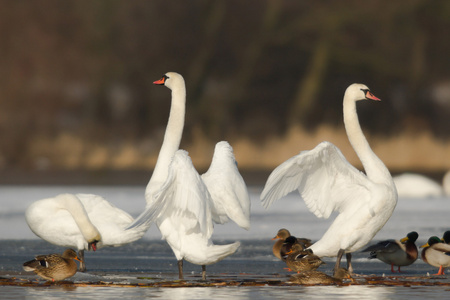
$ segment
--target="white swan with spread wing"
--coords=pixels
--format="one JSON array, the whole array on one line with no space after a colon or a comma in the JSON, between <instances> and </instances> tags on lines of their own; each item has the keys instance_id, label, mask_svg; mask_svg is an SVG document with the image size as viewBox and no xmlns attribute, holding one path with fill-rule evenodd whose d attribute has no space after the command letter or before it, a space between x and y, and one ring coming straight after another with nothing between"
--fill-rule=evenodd
<instances>
[{"instance_id":1,"label":"white swan with spread wing","mask_svg":"<svg viewBox=\"0 0 450 300\"><path fill-rule=\"evenodd\" d=\"M150 222L155 222L164 238L172 249L178 261L179 279L183 279L183 259L195 264L202 265L202 278L206 278L206 265L214 263L234 253L239 246L239 242L227 245L214 245L210 239L213 231L213 221L217 223L224 223L231 219L242 227L248 229L250 225L250 204L249 197L245 183L238 171L231 146L226 142L220 142L216 146L212 162L208 171L201 176L196 171L186 151L179 149L184 124L186 93L184 79L180 74L173 72L168 72L159 80L153 83L167 86L172 92L172 102L164 139L154 171L146 189L146 196L148 213L143 213L130 227L138 226Z\"/></svg>"},{"instance_id":2,"label":"white swan with spread wing","mask_svg":"<svg viewBox=\"0 0 450 300\"><path fill-rule=\"evenodd\" d=\"M360 84L351 84L344 93L343 110L345 128L350 142L364 167L366 175L358 170L349 163L338 148L329 142L323 142L310 151L304 151L283 163L274 170L269 177L261 195L262 204L267 208L276 200L297 189L310 211L320 218L328 218L333 211L337 211L338 215L320 240L309 247L319 257L337 257L335 272L339 267L342 256L346 252L349 271L351 271L351 253L365 246L385 224L392 214L397 202L397 192L391 175L386 167L371 149L360 127L356 109L356 102L364 99L380 100L371 93L367 86Z\"/></svg>"}]
</instances>

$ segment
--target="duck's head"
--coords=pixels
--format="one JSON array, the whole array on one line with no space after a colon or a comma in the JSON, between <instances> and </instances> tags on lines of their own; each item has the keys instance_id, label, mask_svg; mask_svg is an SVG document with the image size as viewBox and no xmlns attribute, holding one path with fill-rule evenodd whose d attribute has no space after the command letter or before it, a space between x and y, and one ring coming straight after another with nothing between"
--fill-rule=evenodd
<instances>
[{"instance_id":1,"label":"duck's head","mask_svg":"<svg viewBox=\"0 0 450 300\"><path fill-rule=\"evenodd\" d=\"M443 236L442 241L448 244L450 244L450 231L446 231Z\"/></svg>"},{"instance_id":2,"label":"duck's head","mask_svg":"<svg viewBox=\"0 0 450 300\"><path fill-rule=\"evenodd\" d=\"M278 239L282 239L284 240L292 235L290 233L287 229L283 228L279 230L277 234L274 238L271 239L273 240Z\"/></svg>"},{"instance_id":3,"label":"duck's head","mask_svg":"<svg viewBox=\"0 0 450 300\"><path fill-rule=\"evenodd\" d=\"M344 98L352 99L354 101L365 100L369 100L382 101L374 95L366 85L358 83L353 83L355 84L351 84L346 90L345 93Z\"/></svg>"},{"instance_id":4,"label":"duck's head","mask_svg":"<svg viewBox=\"0 0 450 300\"><path fill-rule=\"evenodd\" d=\"M418 236L419 236L417 232L413 231L413 232L408 233L406 237L403 238L399 241L402 243L406 243L404 242L410 241L414 243L418 238Z\"/></svg>"},{"instance_id":5,"label":"duck's head","mask_svg":"<svg viewBox=\"0 0 450 300\"><path fill-rule=\"evenodd\" d=\"M441 240L441 239L436 236L433 236L429 238L427 243L421 246L420 248L424 248L429 247L435 244L443 242Z\"/></svg>"},{"instance_id":6,"label":"duck's head","mask_svg":"<svg viewBox=\"0 0 450 300\"><path fill-rule=\"evenodd\" d=\"M175 88L184 87L184 78L179 74L175 72L168 72L162 76L159 80L152 82L155 84L159 85L163 85L167 87L172 90Z\"/></svg>"},{"instance_id":7,"label":"duck's head","mask_svg":"<svg viewBox=\"0 0 450 300\"><path fill-rule=\"evenodd\" d=\"M75 250L68 248L70 249L67 249L63 252L62 257L66 258L67 259L74 259L81 262L81 260L79 259Z\"/></svg>"}]
</instances>

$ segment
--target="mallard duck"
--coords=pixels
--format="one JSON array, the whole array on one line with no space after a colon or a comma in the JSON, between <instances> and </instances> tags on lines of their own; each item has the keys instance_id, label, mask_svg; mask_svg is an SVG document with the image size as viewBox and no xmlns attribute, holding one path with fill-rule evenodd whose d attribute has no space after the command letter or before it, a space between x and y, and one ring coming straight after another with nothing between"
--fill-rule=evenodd
<instances>
[{"instance_id":1,"label":"mallard duck","mask_svg":"<svg viewBox=\"0 0 450 300\"><path fill-rule=\"evenodd\" d=\"M322 142L313 149L308 151L303 151L287 160L276 168L270 175L260 196L263 205L266 209L275 201L282 198L289 193L297 190L310 211L320 218L328 219L335 210L338 214L321 239L309 247L316 256L323 257L337 257L335 267L336 271L340 266L341 258L346 254L348 271L352 274L351 253L363 248L367 245L390 218L397 203L397 192L391 175L388 169L372 150L362 131L357 115L356 102L363 100L381 100L374 96L366 85L360 84L352 84L345 91L343 102L343 114L345 129L350 143L363 164L364 173L351 165L337 147L331 143L326 141Z\"/></svg>"},{"instance_id":2,"label":"mallard duck","mask_svg":"<svg viewBox=\"0 0 450 300\"><path fill-rule=\"evenodd\" d=\"M347 269L343 268L339 268L336 273L332 277L322 272L314 270L312 271L307 271L294 275L292 275L289 281L295 283L306 285L320 285L341 284L344 279L348 279L353 280L349 273Z\"/></svg>"},{"instance_id":3,"label":"mallard duck","mask_svg":"<svg viewBox=\"0 0 450 300\"><path fill-rule=\"evenodd\" d=\"M393 240L393 239L382 241L374 245L365 248L362 252L366 252L370 251L369 258L370 259L376 258L386 263L391 265L391 272L395 274L394 266L398 266L398 272L401 272L400 267L410 265L416 261L418 257L418 251L415 242L418 237L418 233L414 231L407 234L408 235L400 240Z\"/></svg>"},{"instance_id":4,"label":"mallard duck","mask_svg":"<svg viewBox=\"0 0 450 300\"><path fill-rule=\"evenodd\" d=\"M450 244L450 231L446 231L443 235L443 238L441 239L444 243L449 244Z\"/></svg>"},{"instance_id":5,"label":"mallard duck","mask_svg":"<svg viewBox=\"0 0 450 300\"><path fill-rule=\"evenodd\" d=\"M277 240L273 246L273 252L274 256L284 261L286 260L286 253L290 251L291 246L296 243L303 245L305 249L306 248L312 245L311 240L306 238L297 238L291 235L287 229L283 228L278 231L277 235L271 240Z\"/></svg>"},{"instance_id":6,"label":"mallard duck","mask_svg":"<svg viewBox=\"0 0 450 300\"><path fill-rule=\"evenodd\" d=\"M437 236L433 236L429 238L427 243L420 247L425 249L423 249L421 255L423 261L431 265L439 268L438 273L433 275L444 275L444 269L450 266L450 245L443 243Z\"/></svg>"},{"instance_id":7,"label":"mallard duck","mask_svg":"<svg viewBox=\"0 0 450 300\"><path fill-rule=\"evenodd\" d=\"M314 270L324 263L318 256L314 255L310 249L303 249L302 245L298 244L294 244L291 249L287 254L288 254L286 261L288 268L292 271L298 272Z\"/></svg>"},{"instance_id":8,"label":"mallard duck","mask_svg":"<svg viewBox=\"0 0 450 300\"><path fill-rule=\"evenodd\" d=\"M74 260L80 261L77 256L77 253L72 249L66 249L62 255L58 254L40 255L36 256L35 259L28 261L23 264L23 269L28 272L33 271L39 276L47 280L56 281L60 281L70 277L74 275L77 271L77 265Z\"/></svg>"}]
</instances>

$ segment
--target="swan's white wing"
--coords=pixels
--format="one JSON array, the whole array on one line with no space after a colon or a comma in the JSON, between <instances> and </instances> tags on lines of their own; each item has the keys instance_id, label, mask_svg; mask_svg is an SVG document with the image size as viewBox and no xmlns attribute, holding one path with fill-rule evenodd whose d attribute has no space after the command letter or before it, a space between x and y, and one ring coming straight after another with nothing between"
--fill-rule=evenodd
<instances>
[{"instance_id":1,"label":"swan's white wing","mask_svg":"<svg viewBox=\"0 0 450 300\"><path fill-rule=\"evenodd\" d=\"M370 188L373 185L367 177L348 162L337 147L328 142L322 142L312 150L308 151L304 151L284 162L273 171L269 177L262 193L261 198L263 206L267 208L274 201L297 189L300 193L310 211L314 213L317 217L328 218L333 211L340 211L344 210L346 206L356 202L370 202Z\"/></svg>"},{"instance_id":2,"label":"swan's white wing","mask_svg":"<svg viewBox=\"0 0 450 300\"><path fill-rule=\"evenodd\" d=\"M182 150L177 150L169 167L169 172L167 180L161 188L154 196L153 204L147 205L146 209L128 228L136 227L149 222L153 222L159 219L172 218L173 225L181 227L186 231L199 231L208 238L212 235L213 228L209 206L207 198L210 197L206 187L192 164L191 160L186 151ZM180 222L175 222L176 218L179 218Z\"/></svg>"},{"instance_id":3,"label":"swan's white wing","mask_svg":"<svg viewBox=\"0 0 450 300\"><path fill-rule=\"evenodd\" d=\"M201 176L211 196L211 211L214 222L221 224L228 222L231 219L242 228L250 229L250 200L246 185L238 170L232 148L226 141L217 143L211 165L207 172Z\"/></svg>"}]
</instances>

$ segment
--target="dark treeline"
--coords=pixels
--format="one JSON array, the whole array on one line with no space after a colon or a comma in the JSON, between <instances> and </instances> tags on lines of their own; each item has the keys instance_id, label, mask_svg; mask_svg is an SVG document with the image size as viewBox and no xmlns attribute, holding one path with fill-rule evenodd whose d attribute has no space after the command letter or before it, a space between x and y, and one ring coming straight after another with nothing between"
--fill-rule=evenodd
<instances>
[{"instance_id":1,"label":"dark treeline","mask_svg":"<svg viewBox=\"0 0 450 300\"><path fill-rule=\"evenodd\" d=\"M279 0L173 1L115 0L93 1L15 1L1 0L0 5L0 168L29 167L40 149L32 149L34 140L43 138L49 141L63 133L79 136L87 143L100 141L110 146L123 141L137 141L159 134L166 124L170 95L168 90L150 84L168 71L177 71L186 78L188 93L188 113L184 141L197 129L213 140L231 136L247 136L257 143L269 136L282 134L292 126L303 126L312 130L320 124L341 125L342 93L351 82L365 82L383 102L383 108L373 113L364 105L359 112L366 130L385 135L396 134L405 130L427 130L442 138L448 137L450 122L450 44L448 36L450 25L450 1L402 0L283 1Z\"/></svg>"}]
</instances>

